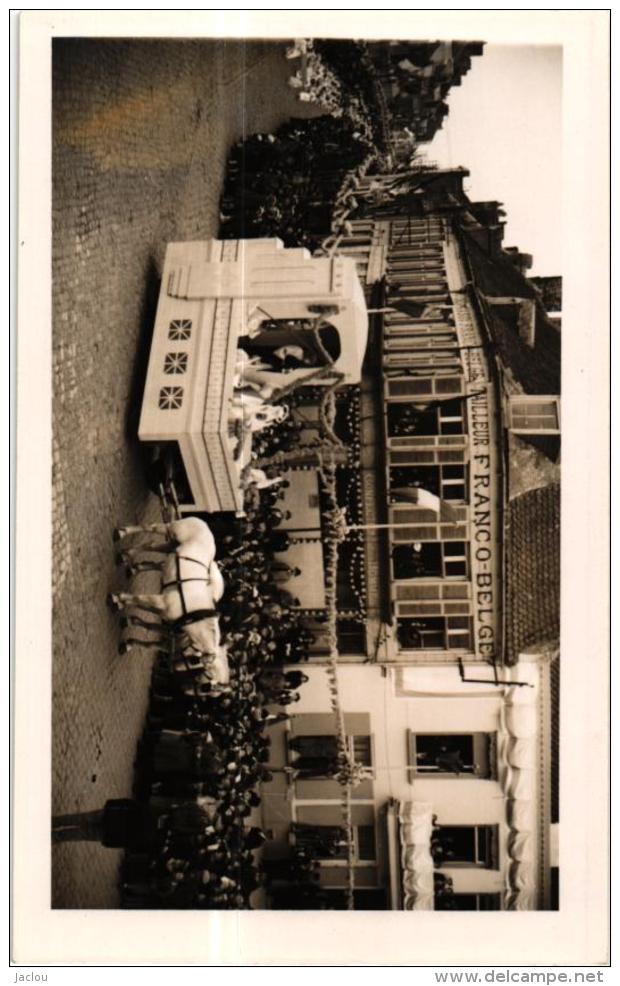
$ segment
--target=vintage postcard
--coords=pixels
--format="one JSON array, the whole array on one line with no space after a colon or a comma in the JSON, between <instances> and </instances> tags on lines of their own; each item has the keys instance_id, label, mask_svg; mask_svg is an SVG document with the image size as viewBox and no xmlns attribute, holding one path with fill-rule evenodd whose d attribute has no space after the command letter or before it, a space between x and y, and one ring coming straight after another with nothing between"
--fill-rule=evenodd
<instances>
[{"instance_id":1,"label":"vintage postcard","mask_svg":"<svg viewBox=\"0 0 620 986\"><path fill-rule=\"evenodd\" d=\"M202 13L64 12L22 14L20 41L20 129L17 556L14 961L20 964L212 964L598 965L607 963L608 732L607 561L608 119L606 12L362 12L354 28L336 14ZM331 933L307 936L308 918Z\"/></svg>"}]
</instances>

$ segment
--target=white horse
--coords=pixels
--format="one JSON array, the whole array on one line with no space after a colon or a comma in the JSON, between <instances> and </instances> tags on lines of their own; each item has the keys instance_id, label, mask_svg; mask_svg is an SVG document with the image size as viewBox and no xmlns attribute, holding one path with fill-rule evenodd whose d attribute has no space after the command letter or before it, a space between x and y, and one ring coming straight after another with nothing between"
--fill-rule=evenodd
<instances>
[{"instance_id":1,"label":"white horse","mask_svg":"<svg viewBox=\"0 0 620 986\"><path fill-rule=\"evenodd\" d=\"M123 550L120 557L130 564L130 572L148 569L159 569L162 574L162 591L155 594L112 593L108 598L110 605L119 610L138 609L158 615L173 632L184 634L189 643L188 653L205 658L205 669L215 684L228 684L230 679L226 648L221 642L220 630L216 605L223 595L224 581L215 560L215 542L207 524L195 517L186 517L168 524L154 524L146 526L125 526L115 531L115 540L121 540L128 535L143 533L165 535L165 542ZM163 560L136 561L137 554L146 551L164 554ZM131 622L141 623L139 617L132 617Z\"/></svg>"}]
</instances>

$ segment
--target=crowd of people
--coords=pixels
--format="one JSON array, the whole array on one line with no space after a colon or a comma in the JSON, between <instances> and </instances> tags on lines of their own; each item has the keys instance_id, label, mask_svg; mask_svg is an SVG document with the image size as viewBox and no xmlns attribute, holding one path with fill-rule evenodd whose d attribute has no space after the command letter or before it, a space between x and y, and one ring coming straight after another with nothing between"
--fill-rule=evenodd
<instances>
[{"instance_id":1,"label":"crowd of people","mask_svg":"<svg viewBox=\"0 0 620 986\"><path fill-rule=\"evenodd\" d=\"M299 701L299 689L308 679L302 670L282 667L306 660L312 639L293 591L296 571L273 557L288 546L288 535L279 528L286 515L279 502L285 490L280 486L259 491L245 516L215 530L227 592L220 603L220 622L228 650L231 683L226 694L215 696L207 692L187 696L164 654L154 666L146 730L139 751L136 795L152 804L197 803L209 818L196 834L177 833L154 852L128 853L122 879L123 901L131 906L249 907L252 893L267 882L253 855L266 837L250 818L261 802L261 785L271 780L269 727L288 718L284 708ZM150 878L145 884L145 864Z\"/></svg>"},{"instance_id":2,"label":"crowd of people","mask_svg":"<svg viewBox=\"0 0 620 986\"><path fill-rule=\"evenodd\" d=\"M292 120L285 124L274 134L255 134L237 143L231 150L221 202L221 238L234 238L279 236L287 247L306 246L312 253L318 248L331 227L334 210L343 194L343 184L347 175L364 164L368 165L375 152L374 147L349 117L332 113L310 120Z\"/></svg>"},{"instance_id":3,"label":"crowd of people","mask_svg":"<svg viewBox=\"0 0 620 986\"><path fill-rule=\"evenodd\" d=\"M302 901L314 892L314 858L307 831L288 861L261 865L256 854L268 838L256 821L262 785L270 781L270 727L290 718L286 707L294 707L309 676L302 670L313 640L295 593L295 580L302 572L276 556L286 550L291 540L281 525L289 516L281 502L288 484L284 482L253 492L243 517L209 517L227 590L219 604L221 630L227 646L231 680L227 689L215 691L205 684L191 688L192 677L182 673L174 641L157 655L152 672L146 725L138 748L133 798L108 801L100 811L54 819L53 840L95 839L103 845L125 849L120 882L122 906L135 908L248 908L255 891L274 893L277 899L297 887ZM292 419L257 436L256 457L285 453L296 444L300 428Z\"/></svg>"},{"instance_id":4,"label":"crowd of people","mask_svg":"<svg viewBox=\"0 0 620 986\"><path fill-rule=\"evenodd\" d=\"M255 134L236 144L231 151L221 203L221 237L242 238L247 236L280 237L287 247L305 246L312 252L330 247L339 236L347 235L347 223L358 207L356 192L362 179L383 161L389 152L389 131L384 96L367 47L363 42L316 40L297 40L287 53L294 71L288 81L302 100L320 105L326 113L314 119L289 121L272 134Z\"/></svg>"},{"instance_id":5,"label":"crowd of people","mask_svg":"<svg viewBox=\"0 0 620 986\"><path fill-rule=\"evenodd\" d=\"M388 140L389 126L383 92L367 44L360 41L343 40L299 39L287 51L287 57L297 65L297 59L301 60L296 71L289 80L289 85L298 91L298 98L304 102L315 103L330 112L345 115L352 121L368 143L383 150Z\"/></svg>"}]
</instances>

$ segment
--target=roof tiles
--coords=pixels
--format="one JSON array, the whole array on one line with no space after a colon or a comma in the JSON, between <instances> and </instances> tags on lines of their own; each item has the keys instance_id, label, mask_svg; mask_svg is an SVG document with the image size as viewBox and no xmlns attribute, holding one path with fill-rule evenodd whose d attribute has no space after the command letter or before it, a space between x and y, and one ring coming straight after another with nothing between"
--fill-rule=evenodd
<instances>
[{"instance_id":1,"label":"roof tiles","mask_svg":"<svg viewBox=\"0 0 620 986\"><path fill-rule=\"evenodd\" d=\"M523 651L559 642L560 613L560 484L552 484L523 494L509 502L506 538L506 624L505 659L507 664L515 664Z\"/></svg>"}]
</instances>

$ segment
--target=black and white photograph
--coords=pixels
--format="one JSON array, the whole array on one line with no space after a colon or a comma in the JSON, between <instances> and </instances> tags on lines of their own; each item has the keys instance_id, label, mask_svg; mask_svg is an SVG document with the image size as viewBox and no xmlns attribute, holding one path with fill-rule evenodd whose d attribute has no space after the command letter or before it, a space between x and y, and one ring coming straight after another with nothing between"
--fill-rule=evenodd
<instances>
[{"instance_id":1,"label":"black and white photograph","mask_svg":"<svg viewBox=\"0 0 620 986\"><path fill-rule=\"evenodd\" d=\"M564 663L588 659L565 649L565 599L579 600L579 585L566 585L564 498L575 495L563 471L566 314L568 244L576 231L563 227L567 55L561 42L495 40L480 11L471 29L451 32L445 11L434 35L404 23L390 37L345 35L314 29L275 36L128 36L118 11L119 33L53 30L49 39L50 237L50 536L49 551L50 696L46 815L45 907L52 913L119 911L148 923L149 912L275 912L274 921L296 911L380 912L407 927L455 928L454 912L507 912L501 928L509 938L515 911L556 915L580 905L570 845L561 834L571 800L563 738L575 726ZM470 936L491 919L488 915L464 916ZM605 712L604 678L592 701ZM591 747L605 754L606 728ZM600 675L607 655L592 653Z\"/></svg>"}]
</instances>

